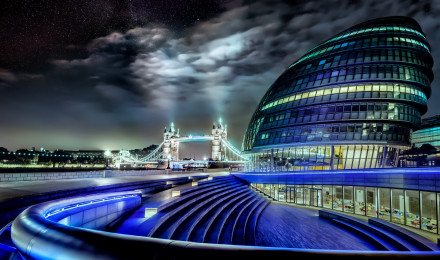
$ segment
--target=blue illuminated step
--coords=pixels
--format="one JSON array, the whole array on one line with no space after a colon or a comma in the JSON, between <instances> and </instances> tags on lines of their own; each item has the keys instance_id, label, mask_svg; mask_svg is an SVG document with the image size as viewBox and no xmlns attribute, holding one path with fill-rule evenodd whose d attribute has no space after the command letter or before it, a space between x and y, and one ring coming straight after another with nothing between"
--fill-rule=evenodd
<instances>
[{"instance_id":1,"label":"blue illuminated step","mask_svg":"<svg viewBox=\"0 0 440 260\"><path fill-rule=\"evenodd\" d=\"M227 218L223 225L222 226L220 234L218 243L223 244L232 244L232 239L233 235L234 227L238 219L244 210L246 210L249 206L260 198L259 196L255 194L252 198L245 203L239 204L231 213Z\"/></svg>"},{"instance_id":2,"label":"blue illuminated step","mask_svg":"<svg viewBox=\"0 0 440 260\"><path fill-rule=\"evenodd\" d=\"M269 200L264 200L263 203L259 204L253 211L250 216L249 220L246 223L245 230L245 234L244 241L246 245L255 245L255 241L256 231L257 224L260 217L265 208L271 203Z\"/></svg>"},{"instance_id":3,"label":"blue illuminated step","mask_svg":"<svg viewBox=\"0 0 440 260\"><path fill-rule=\"evenodd\" d=\"M240 181L234 177L231 177L227 178L223 178L225 179L217 182L201 185L195 186L195 187L183 190L180 192L180 196L188 195L188 194L196 192L200 190L207 189L207 188L216 187L214 186L230 183L240 183Z\"/></svg>"},{"instance_id":4,"label":"blue illuminated step","mask_svg":"<svg viewBox=\"0 0 440 260\"><path fill-rule=\"evenodd\" d=\"M225 223L230 219L230 215L236 211L241 209L241 207L257 196L254 192L253 192L248 195L240 200L236 202L236 204L222 212L215 221L210 224L212 225L208 227L205 237L205 243L210 243L219 244L221 235L224 231L223 230L225 226Z\"/></svg>"},{"instance_id":5,"label":"blue illuminated step","mask_svg":"<svg viewBox=\"0 0 440 260\"><path fill-rule=\"evenodd\" d=\"M232 179L236 179L235 177L231 176L220 176L216 177L213 177L212 180L205 180L198 182L198 186L202 186L214 183L218 183L226 181Z\"/></svg>"},{"instance_id":6,"label":"blue illuminated step","mask_svg":"<svg viewBox=\"0 0 440 260\"><path fill-rule=\"evenodd\" d=\"M188 236L185 240L197 242L203 242L203 236L207 227L211 220L215 219L218 214L225 208L247 194L249 194L251 191L245 188L241 190L223 198L218 200L214 203L212 203L210 207L202 214L195 219L188 232Z\"/></svg>"},{"instance_id":7,"label":"blue illuminated step","mask_svg":"<svg viewBox=\"0 0 440 260\"><path fill-rule=\"evenodd\" d=\"M244 236L247 223L249 221L250 217L255 209L261 204L264 203L265 199L261 198L259 198L245 209L244 209L240 215L237 219L232 232L233 233L232 240L232 244L239 245L244 245L245 243L245 238Z\"/></svg>"},{"instance_id":8,"label":"blue illuminated step","mask_svg":"<svg viewBox=\"0 0 440 260\"><path fill-rule=\"evenodd\" d=\"M183 195L181 190L180 197L176 198L170 198L170 199L158 202L156 205L150 205L150 207L153 207L158 209L158 211L168 211L172 210L178 206L200 195L201 194L223 187L233 184L237 184L240 182L232 180L234 181L233 182L223 183L216 186L214 186L194 187L198 189L192 189L192 193L184 193Z\"/></svg>"},{"instance_id":9,"label":"blue illuminated step","mask_svg":"<svg viewBox=\"0 0 440 260\"><path fill-rule=\"evenodd\" d=\"M173 226L169 236L171 239L182 240L187 240L189 230L194 222L197 220L200 215L203 215L205 210L212 204L217 200L221 198L229 195L233 195L240 191L248 188L242 185L241 185L231 189L223 192L213 196L201 202L196 205L186 214L181 216L180 218Z\"/></svg>"},{"instance_id":10,"label":"blue illuminated step","mask_svg":"<svg viewBox=\"0 0 440 260\"><path fill-rule=\"evenodd\" d=\"M205 192L201 194L197 194L190 200L188 200L183 204L170 211L160 219L160 220L149 233L148 236L163 238L169 238L169 235L172 228L171 223L181 216L185 214L189 211L191 207L210 197L214 195L241 185L241 183L234 184L226 184L213 187L209 192Z\"/></svg>"},{"instance_id":11,"label":"blue illuminated step","mask_svg":"<svg viewBox=\"0 0 440 260\"><path fill-rule=\"evenodd\" d=\"M413 245L417 248L422 251L440 251L440 247L428 239L408 230L404 228L380 219L370 218L368 221L369 224L373 225L389 232L407 241Z\"/></svg>"},{"instance_id":12,"label":"blue illuminated step","mask_svg":"<svg viewBox=\"0 0 440 260\"><path fill-rule=\"evenodd\" d=\"M188 240L196 242L204 242L205 238L210 231L213 227L215 222L218 221L220 215L223 214L234 205L243 198L250 195L252 193L250 190L246 190L242 193L238 193L236 197L231 198L231 199L226 201L217 207L209 212L206 217L205 217L198 223L196 227L192 228L191 234L189 236Z\"/></svg>"},{"instance_id":13,"label":"blue illuminated step","mask_svg":"<svg viewBox=\"0 0 440 260\"><path fill-rule=\"evenodd\" d=\"M344 214L339 213L328 210L319 210L319 216L325 218L332 220L339 220L333 223L341 224L341 222L350 224L359 228L365 231L365 233L369 233L373 234L383 240L394 248L399 251L421 251L417 247L400 237L386 230L372 225L367 222L354 217L348 216ZM413 235L418 235L414 233Z\"/></svg>"},{"instance_id":14,"label":"blue illuminated step","mask_svg":"<svg viewBox=\"0 0 440 260\"><path fill-rule=\"evenodd\" d=\"M383 239L376 235L367 231L364 229L344 221L339 219L334 219L333 218L332 223L354 234L355 234L363 239L372 245L377 249L383 251L395 251L398 250Z\"/></svg>"}]
</instances>

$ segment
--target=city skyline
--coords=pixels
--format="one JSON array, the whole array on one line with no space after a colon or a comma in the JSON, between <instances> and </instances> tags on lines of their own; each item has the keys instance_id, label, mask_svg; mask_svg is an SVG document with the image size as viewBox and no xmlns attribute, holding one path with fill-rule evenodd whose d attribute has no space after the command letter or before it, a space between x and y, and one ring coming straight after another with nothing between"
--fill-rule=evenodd
<instances>
[{"instance_id":1,"label":"city skyline","mask_svg":"<svg viewBox=\"0 0 440 260\"><path fill-rule=\"evenodd\" d=\"M134 1L124 4L104 0L87 3L54 2L50 1L24 4L19 1L6 2L1 12L0 69L0 129L2 136L0 145L9 149L43 147L50 149L135 149L161 143L163 128L174 122L183 134L208 133L220 116L228 126L230 141L239 148L254 109L268 88L284 70L314 46L328 39L336 33L362 21L385 16L400 15L412 17L420 24L432 46L432 55L437 61L440 53L435 44L440 40L440 22L435 19L440 12L440 1L421 1L414 3L407 1L374 1L362 2L316 1L289 3L285 1L168 1L158 3ZM424 117L436 115L440 112L438 81L434 75L428 110ZM433 74L438 76L439 66L434 62ZM20 26L15 20L23 21Z\"/></svg>"}]
</instances>

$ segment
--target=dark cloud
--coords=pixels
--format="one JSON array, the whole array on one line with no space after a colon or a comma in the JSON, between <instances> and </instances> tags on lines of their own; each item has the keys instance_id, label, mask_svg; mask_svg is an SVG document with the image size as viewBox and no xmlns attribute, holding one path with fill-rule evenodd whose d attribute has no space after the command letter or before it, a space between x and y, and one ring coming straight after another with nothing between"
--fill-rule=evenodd
<instances>
[{"instance_id":1,"label":"dark cloud","mask_svg":"<svg viewBox=\"0 0 440 260\"><path fill-rule=\"evenodd\" d=\"M229 125L229 139L238 146L256 106L273 81L292 63L310 49L344 29L366 20L391 15L404 15L413 17L420 23L432 46L434 59L438 60L440 54L435 45L440 41L440 22L437 18L440 13L440 1L274 1L216 1L217 11L197 23L193 23L177 30L174 23L145 22L124 30L113 31L101 37L95 37L82 45L64 44L66 49L83 49L82 55L55 57L49 55L42 62L52 65L39 73L24 72L7 67L0 69L0 120L5 123L0 125L1 134L10 137L0 141L7 147L24 146L44 146L72 148L137 148L160 142L162 128L173 120L183 133L208 132L213 121L220 117ZM429 102L428 116L439 113L440 109L435 101L440 98L437 78L433 83L433 94ZM434 68L434 75L440 75L437 63Z\"/></svg>"}]
</instances>

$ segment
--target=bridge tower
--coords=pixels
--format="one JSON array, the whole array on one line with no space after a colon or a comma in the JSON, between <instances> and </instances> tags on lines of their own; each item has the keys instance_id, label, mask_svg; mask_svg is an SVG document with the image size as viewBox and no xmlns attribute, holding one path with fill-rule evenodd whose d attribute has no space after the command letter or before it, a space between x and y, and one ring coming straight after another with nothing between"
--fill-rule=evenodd
<instances>
[{"instance_id":1,"label":"bridge tower","mask_svg":"<svg viewBox=\"0 0 440 260\"><path fill-rule=\"evenodd\" d=\"M227 128L226 124L224 127L221 123L221 119L216 126L215 122L213 125L212 132L213 139L212 144L212 159L218 161L220 161L224 159L224 155L226 151L226 147L224 145L222 141L227 139Z\"/></svg>"},{"instance_id":2,"label":"bridge tower","mask_svg":"<svg viewBox=\"0 0 440 260\"><path fill-rule=\"evenodd\" d=\"M178 160L179 146L179 141L175 139L180 136L179 129L175 130L174 125L174 123L171 123L171 125L169 129L165 128L164 132L163 153L162 159L167 160L171 159L174 160Z\"/></svg>"}]
</instances>

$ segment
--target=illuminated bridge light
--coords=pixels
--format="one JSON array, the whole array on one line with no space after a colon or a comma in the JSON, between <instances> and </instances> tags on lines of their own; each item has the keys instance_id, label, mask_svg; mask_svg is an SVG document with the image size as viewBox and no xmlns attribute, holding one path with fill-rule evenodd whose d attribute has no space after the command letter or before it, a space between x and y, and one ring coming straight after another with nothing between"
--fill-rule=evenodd
<instances>
[{"instance_id":1,"label":"illuminated bridge light","mask_svg":"<svg viewBox=\"0 0 440 260\"><path fill-rule=\"evenodd\" d=\"M243 149L252 162L249 171L267 171L324 170L396 167L399 151L410 148L410 133L420 128L421 117L427 110L427 101L431 94L432 71L433 61L430 52L430 46L421 28L414 19L403 17L386 17L365 22L352 27L321 43L291 65L271 86L260 102L249 124L242 145Z\"/></svg>"}]
</instances>

